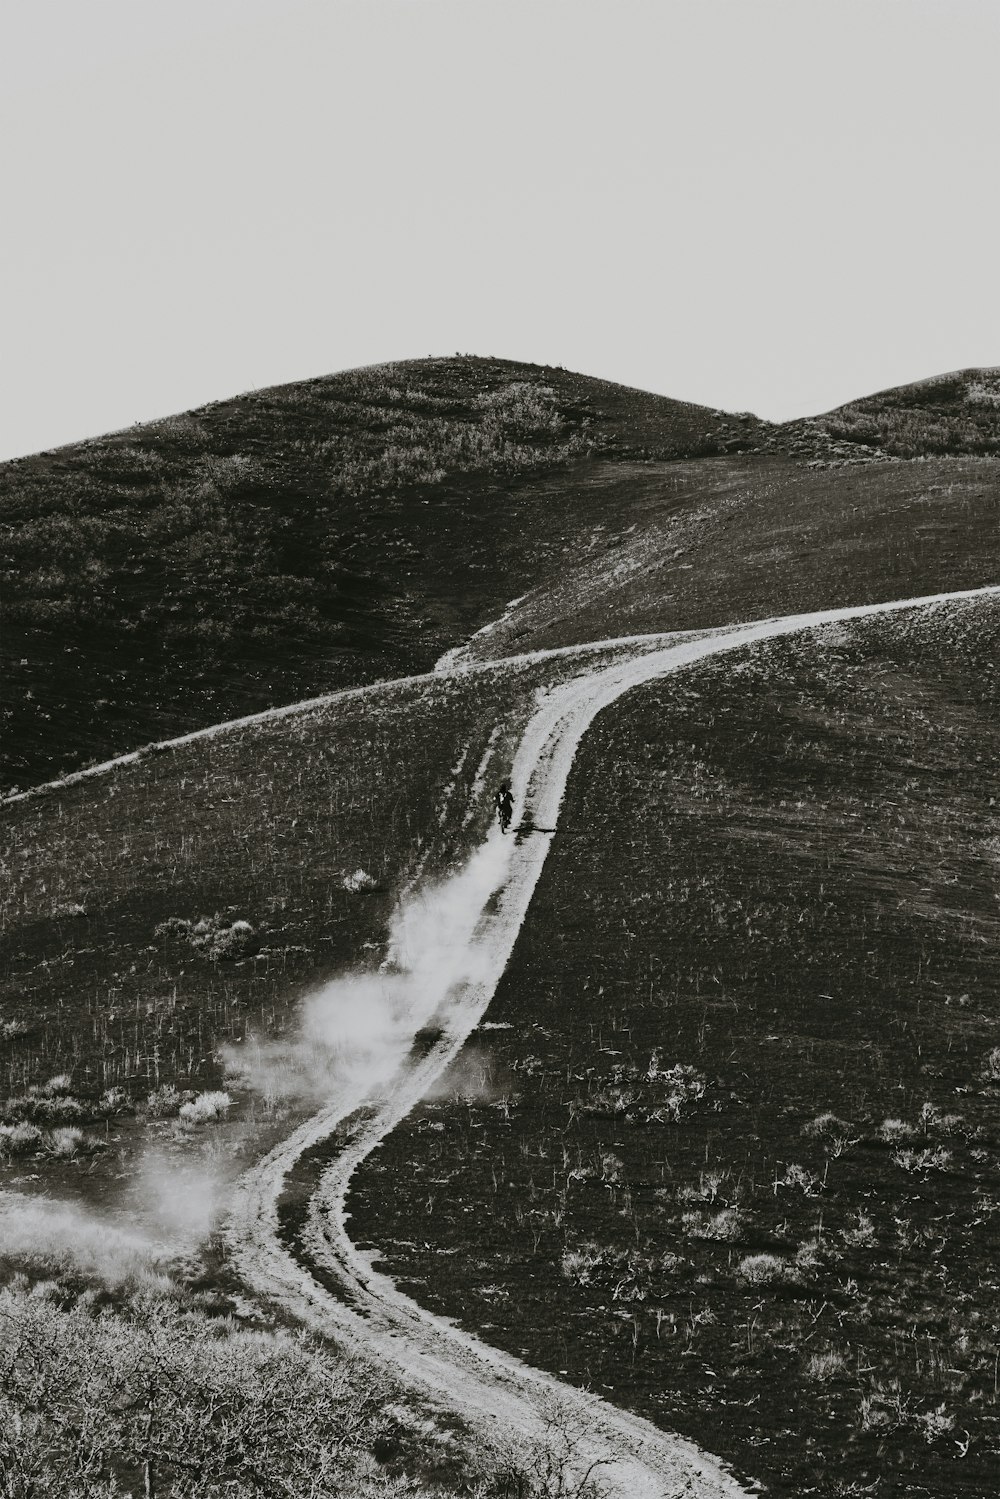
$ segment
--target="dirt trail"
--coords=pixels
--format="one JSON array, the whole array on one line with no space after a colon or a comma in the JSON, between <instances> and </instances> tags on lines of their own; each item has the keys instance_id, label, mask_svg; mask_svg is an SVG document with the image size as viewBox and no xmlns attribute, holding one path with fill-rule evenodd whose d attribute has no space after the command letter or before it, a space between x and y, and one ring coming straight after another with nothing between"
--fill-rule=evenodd
<instances>
[{"instance_id":1,"label":"dirt trail","mask_svg":"<svg viewBox=\"0 0 1000 1499\"><path fill-rule=\"evenodd\" d=\"M421 1060L398 1059L389 1075L346 1082L335 1099L273 1151L239 1181L225 1235L235 1266L253 1289L319 1331L393 1367L405 1380L466 1419L488 1442L517 1452L542 1433L546 1412L557 1402L566 1421L581 1432L576 1454L583 1467L599 1461L601 1482L619 1499L665 1499L669 1496L736 1496L750 1494L719 1461L685 1440L520 1363L409 1300L350 1242L345 1204L349 1183L358 1165L426 1094L481 1020L509 958L546 857L576 747L596 715L626 691L719 652L825 624L1000 592L990 588L866 606L843 608L768 620L658 648L650 640L631 642L623 658L545 692L521 739L511 776L522 830L517 838L503 838L496 827L460 874L428 894L425 912L417 895L407 929L415 948L399 955L414 976L412 1033L432 1020L441 1038ZM278 1238L278 1202L286 1176L303 1152L354 1115L354 1128L313 1194L297 1260ZM435 929L434 912L450 901L464 916L437 985L437 955L421 949L422 933ZM312 1263L333 1279L342 1295L329 1293L303 1266Z\"/></svg>"}]
</instances>

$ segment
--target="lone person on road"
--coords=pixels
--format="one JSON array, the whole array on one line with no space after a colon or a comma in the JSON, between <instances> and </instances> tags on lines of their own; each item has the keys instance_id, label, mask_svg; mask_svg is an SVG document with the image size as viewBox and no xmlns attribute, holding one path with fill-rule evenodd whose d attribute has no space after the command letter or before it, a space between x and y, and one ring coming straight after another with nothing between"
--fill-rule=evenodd
<instances>
[{"instance_id":1,"label":"lone person on road","mask_svg":"<svg viewBox=\"0 0 1000 1499\"><path fill-rule=\"evenodd\" d=\"M498 819L502 832L506 833L512 819L513 811L513 797L509 781L503 780L496 793L495 803Z\"/></svg>"}]
</instances>

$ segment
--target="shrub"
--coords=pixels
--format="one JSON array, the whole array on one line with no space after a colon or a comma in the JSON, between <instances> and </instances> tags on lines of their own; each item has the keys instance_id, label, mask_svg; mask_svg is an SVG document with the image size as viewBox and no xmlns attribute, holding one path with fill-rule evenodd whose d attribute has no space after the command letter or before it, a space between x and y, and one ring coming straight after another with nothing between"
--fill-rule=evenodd
<instances>
[{"instance_id":1,"label":"shrub","mask_svg":"<svg viewBox=\"0 0 1000 1499\"><path fill-rule=\"evenodd\" d=\"M154 936L170 939L185 938L194 948L212 961L232 960L244 956L253 950L256 943L256 935L252 924L242 918L229 922L217 913L211 917L203 916L194 922L178 917L169 918L154 928Z\"/></svg>"},{"instance_id":2,"label":"shrub","mask_svg":"<svg viewBox=\"0 0 1000 1499\"><path fill-rule=\"evenodd\" d=\"M914 1132L912 1127L900 1119L892 1118L885 1118L878 1129L878 1136L885 1144L894 1144L911 1138Z\"/></svg>"},{"instance_id":3,"label":"shrub","mask_svg":"<svg viewBox=\"0 0 1000 1499\"><path fill-rule=\"evenodd\" d=\"M993 1082L1000 1082L1000 1046L992 1049L987 1055L984 1068L983 1076L985 1080Z\"/></svg>"},{"instance_id":4,"label":"shrub","mask_svg":"<svg viewBox=\"0 0 1000 1499\"><path fill-rule=\"evenodd\" d=\"M947 1412L943 1403L931 1411L913 1416L914 1423L923 1436L925 1441L929 1444L946 1436L955 1428L955 1417Z\"/></svg>"},{"instance_id":5,"label":"shrub","mask_svg":"<svg viewBox=\"0 0 1000 1499\"><path fill-rule=\"evenodd\" d=\"M47 1143L48 1149L52 1155L58 1158L73 1158L79 1153L86 1140L83 1131L74 1127L61 1127L53 1130L50 1135Z\"/></svg>"},{"instance_id":6,"label":"shrub","mask_svg":"<svg viewBox=\"0 0 1000 1499\"><path fill-rule=\"evenodd\" d=\"M746 1225L745 1216L738 1207L729 1207L715 1213L711 1213L701 1210L690 1210L682 1215L682 1229L689 1237L704 1240L733 1242L743 1237Z\"/></svg>"},{"instance_id":7,"label":"shrub","mask_svg":"<svg viewBox=\"0 0 1000 1499\"><path fill-rule=\"evenodd\" d=\"M31 1123L23 1121L14 1125L0 1125L0 1146L7 1155L13 1157L33 1154L40 1146L42 1139L42 1132L39 1127Z\"/></svg>"},{"instance_id":8,"label":"shrub","mask_svg":"<svg viewBox=\"0 0 1000 1499\"><path fill-rule=\"evenodd\" d=\"M208 1091L199 1095L193 1100L182 1104L179 1111L181 1119L190 1124L203 1124L224 1116L232 1105L232 1099L228 1093L221 1091Z\"/></svg>"},{"instance_id":9,"label":"shrub","mask_svg":"<svg viewBox=\"0 0 1000 1499\"><path fill-rule=\"evenodd\" d=\"M838 1157L858 1142L859 1137L853 1134L853 1125L830 1112L825 1112L802 1126L802 1134L817 1139L832 1157Z\"/></svg>"},{"instance_id":10,"label":"shrub","mask_svg":"<svg viewBox=\"0 0 1000 1499\"><path fill-rule=\"evenodd\" d=\"M920 1151L904 1150L894 1152L892 1158L897 1165L909 1172L936 1170L946 1170L950 1167L952 1159L951 1153L940 1146L926 1148Z\"/></svg>"},{"instance_id":11,"label":"shrub","mask_svg":"<svg viewBox=\"0 0 1000 1499\"><path fill-rule=\"evenodd\" d=\"M172 1084L164 1084L148 1095L145 1112L152 1118L170 1117L176 1115L185 1099L192 1095L182 1095Z\"/></svg>"},{"instance_id":12,"label":"shrub","mask_svg":"<svg viewBox=\"0 0 1000 1499\"><path fill-rule=\"evenodd\" d=\"M777 1186L795 1188L808 1196L816 1195L823 1190L823 1183L816 1174L796 1163L792 1163L786 1169L784 1177L777 1181Z\"/></svg>"},{"instance_id":13,"label":"shrub","mask_svg":"<svg viewBox=\"0 0 1000 1499\"><path fill-rule=\"evenodd\" d=\"M98 1109L100 1113L106 1117L113 1114L128 1112L134 1112L134 1107L131 1099L124 1089L116 1086L106 1090L99 1100Z\"/></svg>"},{"instance_id":14,"label":"shrub","mask_svg":"<svg viewBox=\"0 0 1000 1499\"><path fill-rule=\"evenodd\" d=\"M760 1253L744 1257L739 1263L736 1272L739 1278L751 1285L761 1285L784 1281L793 1281L797 1278L794 1267L779 1257L769 1253Z\"/></svg>"},{"instance_id":15,"label":"shrub","mask_svg":"<svg viewBox=\"0 0 1000 1499\"><path fill-rule=\"evenodd\" d=\"M9 1123L22 1121L44 1124L66 1124L83 1120L87 1112L78 1100L61 1093L49 1093L45 1088L31 1087L24 1095L6 1100L0 1108L0 1118Z\"/></svg>"},{"instance_id":16,"label":"shrub","mask_svg":"<svg viewBox=\"0 0 1000 1499\"><path fill-rule=\"evenodd\" d=\"M857 1248L871 1248L875 1246L877 1238L873 1219L860 1209L855 1215L856 1223L853 1228L842 1230L841 1237L846 1245Z\"/></svg>"},{"instance_id":17,"label":"shrub","mask_svg":"<svg viewBox=\"0 0 1000 1499\"><path fill-rule=\"evenodd\" d=\"M847 1366L847 1360L843 1355L833 1349L821 1352L814 1353L806 1360L805 1371L807 1377L819 1383L824 1383L840 1374Z\"/></svg>"}]
</instances>

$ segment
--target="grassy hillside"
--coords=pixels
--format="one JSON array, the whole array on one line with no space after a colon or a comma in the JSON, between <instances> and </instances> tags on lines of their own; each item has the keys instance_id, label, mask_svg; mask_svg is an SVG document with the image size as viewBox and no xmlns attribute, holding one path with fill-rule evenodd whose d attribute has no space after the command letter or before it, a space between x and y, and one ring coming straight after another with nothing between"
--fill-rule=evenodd
<instances>
[{"instance_id":1,"label":"grassy hillside","mask_svg":"<svg viewBox=\"0 0 1000 1499\"><path fill-rule=\"evenodd\" d=\"M557 370L494 360L455 357L385 366L268 390L0 467L4 784L26 785L84 763L248 711L422 668L501 611L507 601L588 552L596 526L615 535L633 523L630 497L619 487L586 496L594 456L667 459L757 446L765 425L747 417L732 424L718 413Z\"/></svg>"},{"instance_id":2,"label":"grassy hillside","mask_svg":"<svg viewBox=\"0 0 1000 1499\"><path fill-rule=\"evenodd\" d=\"M4 677L0 786L26 785L149 742L274 704L426 668L525 593L560 582L557 612L574 639L600 638L618 621L602 604L637 567L646 574L648 599L627 628L684 627L796 607L817 588L830 603L981 581L996 556L997 469L951 461L1000 453L1000 385L995 371L972 371L869 398L812 421L777 427L549 368L459 356L379 367L257 392L145 426L0 466L0 660ZM898 471L899 459L929 456L945 466ZM494 640L516 637L520 622Z\"/></svg>"},{"instance_id":3,"label":"grassy hillside","mask_svg":"<svg viewBox=\"0 0 1000 1499\"><path fill-rule=\"evenodd\" d=\"M981 1496L991 1488L1000 1452L995 1338L1000 1316L994 1245L1000 1194L1000 1007L998 1001L1000 606L995 601L883 618L757 647L637 691L604 714L581 745L555 840L518 945L483 1026L444 1085L363 1164L350 1205L355 1236L380 1250L385 1269L418 1299L516 1352L692 1435L780 1495Z\"/></svg>"},{"instance_id":4,"label":"grassy hillside","mask_svg":"<svg viewBox=\"0 0 1000 1499\"><path fill-rule=\"evenodd\" d=\"M846 446L879 450L901 458L944 455L1000 455L1000 369L970 369L932 378L853 401L808 423L791 424L805 438L819 431L845 451Z\"/></svg>"},{"instance_id":5,"label":"grassy hillside","mask_svg":"<svg viewBox=\"0 0 1000 1499\"><path fill-rule=\"evenodd\" d=\"M647 465L637 473L618 465L618 484L632 492L634 528L629 534L599 537L585 560L565 567L509 610L500 624L470 644L469 659L497 658L515 651L563 645L622 634L712 626L811 609L915 596L984 585L1000 580L1000 460L951 458L909 463L877 462L812 470L783 457L752 456ZM597 464L605 474L615 466Z\"/></svg>"}]
</instances>

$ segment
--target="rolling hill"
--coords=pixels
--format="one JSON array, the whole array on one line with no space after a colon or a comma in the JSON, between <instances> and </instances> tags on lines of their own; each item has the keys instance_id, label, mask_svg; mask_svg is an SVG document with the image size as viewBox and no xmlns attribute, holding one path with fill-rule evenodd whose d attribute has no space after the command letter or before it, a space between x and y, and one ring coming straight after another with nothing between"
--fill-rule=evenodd
<instances>
[{"instance_id":1,"label":"rolling hill","mask_svg":"<svg viewBox=\"0 0 1000 1499\"><path fill-rule=\"evenodd\" d=\"M489 649L575 641L625 629L686 628L793 607L818 589L830 604L869 596L913 578L915 591L974 584L986 575L995 520L1000 424L996 372L974 371L871 397L809 422L778 427L548 368L457 356L353 372L268 390L0 467L0 544L2 548L3 784L22 786L141 745L278 703L422 670L501 614L509 599L528 594L527 606L489 640Z\"/></svg>"},{"instance_id":2,"label":"rolling hill","mask_svg":"<svg viewBox=\"0 0 1000 1499\"><path fill-rule=\"evenodd\" d=\"M345 1330L375 1253L407 1296L383 1352L432 1318L542 1372L517 1387L536 1415L542 1377L595 1389L626 1414L588 1405L613 1432L681 1432L737 1471L687 1457L692 1493L862 1495L888 1475L898 1496L983 1494L999 1452L995 1378L998 1041L996 989L1000 615L994 593L808 625L802 613L999 585L1000 421L994 370L942 377L779 428L534 366L460 358L386 367L261 393L3 468L8 785L302 696L357 689L156 751L4 805L0 1041L0 1203L4 1315L61 1359L102 1306L101 1358L118 1338L150 1350L142 1377L190 1378L211 1395L211 1347L294 1365L278 1329L301 1317L326 1339L300 1376L321 1386L333 1359L349 1411L373 1356ZM483 1432L436 1407L426 1426L404 1405L422 1385L378 1383L390 1426L362 1418L345 1438L331 1414L320 1439L361 1452L350 1491L548 1495L536 1468L475 1468ZM507 914L512 949L477 1028L450 1038L448 1004L483 980L467 923ZM222 1243L213 1234L235 1185L277 1160L274 1193ZM448 1054L452 1065L384 1138L374 1127L404 1081ZM491 834L492 785L516 766L517 836ZM566 725L563 794L546 797L542 723ZM269 1295L246 1269L255 1252L291 1266L292 1292ZM116 1429L118 1476L131 1483L139 1434ZM351 1277L337 1257L336 1225L365 1244ZM183 1262L163 1266L142 1235L185 1245ZM713 655L721 626L766 622ZM228 1384L225 1399L253 1428L256 1406ZM59 1419L77 1422L87 1402L58 1392ZM339 1168L350 1217L323 1194ZM367 1129L381 1149L365 1161L351 1153ZM509 871L491 887L480 859ZM520 881L523 925L508 915Z\"/></svg>"}]
</instances>

